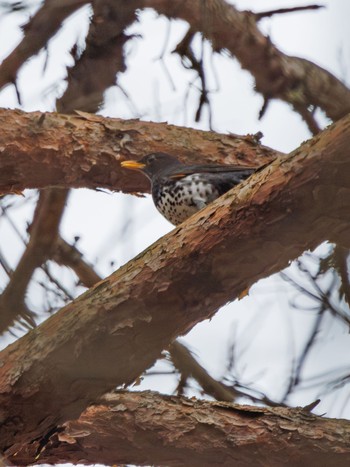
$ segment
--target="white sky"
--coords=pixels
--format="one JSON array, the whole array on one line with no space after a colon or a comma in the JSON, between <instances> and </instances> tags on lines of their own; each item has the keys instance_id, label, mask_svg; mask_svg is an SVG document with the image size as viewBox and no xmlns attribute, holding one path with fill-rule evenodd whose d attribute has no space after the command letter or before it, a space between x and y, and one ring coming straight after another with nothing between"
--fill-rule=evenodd
<instances>
[{"instance_id":1,"label":"white sky","mask_svg":"<svg viewBox=\"0 0 350 467\"><path fill-rule=\"evenodd\" d=\"M281 397L294 352L299 352L315 318L310 312L291 310L289 305L294 293L282 280L276 277L261 281L252 288L249 297L223 308L210 322L206 321L197 326L183 339L213 376L220 378L223 374L227 359L227 344L235 339L239 373L244 381L269 392L270 397ZM106 103L101 113L110 117L133 118L136 114L145 120L162 121L204 129L208 129L208 119L204 118L198 125L193 122L198 95L193 87L189 93L185 113L184 104L189 82L193 79L193 73L184 71L177 57L166 52L163 65L159 59L167 33L168 21L149 10L140 14L140 22L132 26L129 33L142 34L142 39L136 39L127 45L128 71L120 77L120 84L131 97L134 110L118 88L112 88L106 94ZM149 197L141 199L119 194L100 193L81 189L73 192L61 226L61 233L66 240L72 242L75 236L81 236L78 246L101 275L107 275L141 251L172 228L156 211ZM298 115L292 112L286 103L272 102L262 122L256 119L262 104L262 97L254 92L252 76L241 70L237 61L218 55L211 57L206 45L207 69L210 90L220 89L210 95L213 108L213 126L216 131L243 134L263 131L263 143L276 149L288 152L310 137L308 130ZM312 60L349 83L350 79L350 51L349 34L350 2L343 0L322 0L323 10L274 16L261 22L261 28L283 52ZM46 56L45 52L28 62L21 72L18 81L24 110L54 110L55 97L64 89L65 66L73 64L68 51L76 40L82 41L88 25L89 8L85 7L66 22L63 32L50 42L47 71L42 72ZM309 374L331 369L335 361L340 366L350 364L348 331L344 325L333 323L328 331L323 331L326 340L316 347L306 366ZM0 16L0 61L4 58L21 38L19 26L24 23L25 14ZM0 217L0 247L14 268L24 248L6 219ZM314 3L305 1L257 0L240 0L233 3L238 7L258 11ZM348 395L348 390L341 390L331 397L324 397L317 411L333 416L345 416L342 407ZM150 388L165 392L174 390L176 383L173 377L149 377L137 389ZM11 216L25 236L26 222L31 220L33 205L23 205L14 210ZM167 52L172 51L188 27L184 22L172 22ZM13 87L9 86L0 93L0 107L19 107ZM317 398L317 390L299 392L290 402L298 405L306 404ZM32 284L29 296L32 307L42 307L43 294L39 286ZM70 287L73 276L68 270L53 267L62 281ZM174 91L164 71L165 64L176 87ZM5 275L0 270L0 281L5 282ZM324 117L320 115L320 121L327 123ZM161 363L158 368L170 368Z\"/></svg>"}]
</instances>

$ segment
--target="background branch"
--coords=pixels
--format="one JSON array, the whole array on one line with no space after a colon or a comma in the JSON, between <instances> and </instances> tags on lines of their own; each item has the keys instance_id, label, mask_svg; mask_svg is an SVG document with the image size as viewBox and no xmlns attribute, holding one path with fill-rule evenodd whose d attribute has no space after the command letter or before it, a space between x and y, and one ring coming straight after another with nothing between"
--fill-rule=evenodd
<instances>
[{"instance_id":1,"label":"background branch","mask_svg":"<svg viewBox=\"0 0 350 467\"><path fill-rule=\"evenodd\" d=\"M57 190L42 191L35 211L34 218L29 230L30 234L30 240L14 272L12 272L10 280L4 291L0 297L0 334L9 328L19 316L34 327L33 315L29 311L25 304L25 294L29 283L35 269L39 267L50 257L52 248L58 233L58 227L65 207L68 191L63 189Z\"/></svg>"},{"instance_id":2,"label":"background branch","mask_svg":"<svg viewBox=\"0 0 350 467\"><path fill-rule=\"evenodd\" d=\"M0 88L8 84L16 82L18 72L22 65L32 56L38 53L42 48L46 46L50 39L57 33L65 19L82 6L88 3L88 0L46 0L35 14L24 27L24 37L14 50L4 59L0 66Z\"/></svg>"},{"instance_id":3,"label":"background branch","mask_svg":"<svg viewBox=\"0 0 350 467\"><path fill-rule=\"evenodd\" d=\"M171 18L182 19L188 22L193 32L199 32L212 43L214 51L227 50L238 59L242 67L252 74L256 83L256 90L269 99L273 98L280 99L290 104L299 113L311 105L321 108L331 120L338 120L350 112L350 90L339 80L326 70L307 60L286 55L275 47L270 38L263 35L257 25L256 13L239 11L232 5L223 0L208 0L203 3L201 0L194 0L186 3L181 0L175 0L171 2L164 0L143 0L143 6L155 9L159 13Z\"/></svg>"}]
</instances>

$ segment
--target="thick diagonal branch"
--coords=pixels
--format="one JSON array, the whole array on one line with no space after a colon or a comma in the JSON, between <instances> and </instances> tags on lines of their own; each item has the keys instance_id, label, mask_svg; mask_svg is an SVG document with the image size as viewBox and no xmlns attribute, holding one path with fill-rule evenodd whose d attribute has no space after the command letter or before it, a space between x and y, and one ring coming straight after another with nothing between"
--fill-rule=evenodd
<instances>
[{"instance_id":1,"label":"thick diagonal branch","mask_svg":"<svg viewBox=\"0 0 350 467\"><path fill-rule=\"evenodd\" d=\"M205 369L195 360L188 348L176 340L169 348L169 351L173 364L179 371L181 375L181 379L186 383L187 378L191 376L201 385L205 393L219 400L232 402L237 395L246 395L226 385L211 377ZM102 280L90 265L83 260L82 255L75 246L70 245L61 238L59 238L56 243L54 258L58 263L70 267L74 271L83 285L87 287L91 287L101 280Z\"/></svg>"},{"instance_id":2,"label":"thick diagonal branch","mask_svg":"<svg viewBox=\"0 0 350 467\"><path fill-rule=\"evenodd\" d=\"M76 417L88 404L106 391L118 385L131 382L141 374L177 336L190 330L196 323L213 315L219 307L238 296L241 292L259 279L280 270L305 250L314 248L325 239L338 240L348 236L350 221L350 189L349 185L350 163L348 152L350 141L350 116L331 127L287 157L280 158L175 229L133 260L60 311L54 316L0 353L0 402L3 423L0 428L0 448L12 453L25 443L43 435L58 423Z\"/></svg>"}]
</instances>

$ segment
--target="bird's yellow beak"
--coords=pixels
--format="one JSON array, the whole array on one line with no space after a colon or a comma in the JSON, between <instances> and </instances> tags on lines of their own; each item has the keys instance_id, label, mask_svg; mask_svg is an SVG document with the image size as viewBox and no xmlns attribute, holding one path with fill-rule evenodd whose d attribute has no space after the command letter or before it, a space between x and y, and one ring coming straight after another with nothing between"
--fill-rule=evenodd
<instances>
[{"instance_id":1,"label":"bird's yellow beak","mask_svg":"<svg viewBox=\"0 0 350 467\"><path fill-rule=\"evenodd\" d=\"M129 160L121 162L121 167L133 170L141 170L144 168L146 164L136 161L132 160Z\"/></svg>"}]
</instances>

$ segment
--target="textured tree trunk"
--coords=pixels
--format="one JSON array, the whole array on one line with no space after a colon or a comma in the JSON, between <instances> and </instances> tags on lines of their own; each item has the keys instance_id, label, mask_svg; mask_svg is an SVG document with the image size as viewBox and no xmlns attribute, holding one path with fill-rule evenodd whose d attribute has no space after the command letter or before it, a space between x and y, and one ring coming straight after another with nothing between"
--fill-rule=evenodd
<instances>
[{"instance_id":1,"label":"textured tree trunk","mask_svg":"<svg viewBox=\"0 0 350 467\"><path fill-rule=\"evenodd\" d=\"M281 269L308 248L313 248L326 239L348 242L350 215L350 161L348 154L350 139L350 117L346 117L288 156L281 157L208 207L188 220L105 280L93 287L54 316L0 353L0 405L1 409L0 448L8 455L13 455L25 444L49 435L58 424L77 417L94 400L117 385L131 382L141 374L177 336L190 330L196 323L213 315L220 306L233 299L257 280Z\"/></svg>"},{"instance_id":2,"label":"textured tree trunk","mask_svg":"<svg viewBox=\"0 0 350 467\"><path fill-rule=\"evenodd\" d=\"M221 465L240 467L254 466L259 467L301 466L338 467L348 467L350 462L350 421L321 418L300 409L253 407L159 395L151 392L133 393L126 392L107 395L101 403L91 406L76 420L68 422L41 442L37 441L26 446L12 459L16 465L40 464L44 463L77 462L89 465L99 463L109 465L122 464L180 466L196 467Z\"/></svg>"}]
</instances>

